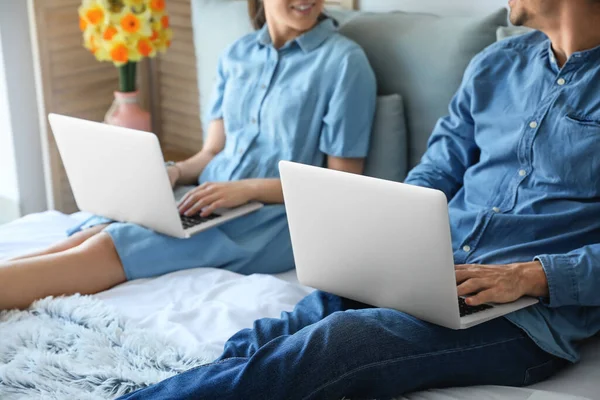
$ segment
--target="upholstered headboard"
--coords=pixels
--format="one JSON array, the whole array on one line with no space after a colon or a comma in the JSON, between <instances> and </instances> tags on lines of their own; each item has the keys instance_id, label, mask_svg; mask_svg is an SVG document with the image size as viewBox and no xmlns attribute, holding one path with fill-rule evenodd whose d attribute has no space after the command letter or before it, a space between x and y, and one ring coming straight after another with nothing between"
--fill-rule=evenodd
<instances>
[{"instance_id":1,"label":"upholstered headboard","mask_svg":"<svg viewBox=\"0 0 600 400\"><path fill-rule=\"evenodd\" d=\"M357 0L327 0L326 3L327 7L339 7L343 9L349 10L353 10L357 9L356 2L357 4Z\"/></svg>"},{"instance_id":2,"label":"upholstered headboard","mask_svg":"<svg viewBox=\"0 0 600 400\"><path fill-rule=\"evenodd\" d=\"M357 0L326 0L325 3L327 8L337 8L347 10L353 10L357 9ZM260 0L247 0L248 6L249 11L252 16L257 7Z\"/></svg>"}]
</instances>

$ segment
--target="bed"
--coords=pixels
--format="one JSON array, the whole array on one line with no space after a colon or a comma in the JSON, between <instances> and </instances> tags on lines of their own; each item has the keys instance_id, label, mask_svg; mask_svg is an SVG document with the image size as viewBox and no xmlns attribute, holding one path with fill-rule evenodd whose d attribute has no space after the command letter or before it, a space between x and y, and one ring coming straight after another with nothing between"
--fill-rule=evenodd
<instances>
[{"instance_id":1,"label":"bed","mask_svg":"<svg viewBox=\"0 0 600 400\"><path fill-rule=\"evenodd\" d=\"M251 327L254 320L263 317L278 317L281 311L290 311L297 302L312 290L299 284L294 271L273 276L261 275L244 276L217 269L198 269L173 273L162 277L129 282L94 296L116 309L127 319L146 331L160 335L172 345L191 353L199 352L217 357L229 336L241 329ZM600 339L594 339L584 344L582 362L565 370L550 380L526 389L495 387L458 388L429 391L408 395L403 398L417 400L484 399L541 400L600 399ZM38 249L65 238L65 230L87 216L83 213L68 215L53 211L30 215L0 227L0 259L5 259Z\"/></svg>"},{"instance_id":2,"label":"bed","mask_svg":"<svg viewBox=\"0 0 600 400\"><path fill-rule=\"evenodd\" d=\"M294 271L272 276L260 275L246 276L215 269L198 269L173 273L162 277L128 282L93 297L116 309L126 319L145 331L160 337L170 344L191 353L218 356L226 340L238 330L252 326L254 320L264 317L278 317L281 311L288 311L312 289L299 285ZM344 32L365 47L378 76L380 94L401 94L406 104L406 141L396 153L400 159L387 159L386 163L396 166L403 164L404 171L415 163L422 153L432 127L438 117L445 113L449 99L458 85L465 67L472 56L496 39L496 28L506 20L505 15L499 14L480 20L461 18L441 20L429 15L397 15L384 18L384 25L375 16L346 28ZM548 381L524 389L500 387L451 388L410 394L402 398L414 400L488 399L493 400L545 400L600 399L600 338L589 341L583 345L581 362L567 369ZM198 60L198 78L202 107L206 108L218 56L223 47L249 29L246 1L193 0L194 33L197 53L202 55ZM64 238L66 229L88 216L83 213L68 215L53 211L30 215L0 227L0 260L43 248ZM342 24L356 17L354 12L334 14ZM436 70L439 59L452 59L457 61L448 68ZM225 27L219 22L225 19L231 23ZM353 1L338 1L337 4L353 4ZM212 41L200 40L208 35Z\"/></svg>"}]
</instances>

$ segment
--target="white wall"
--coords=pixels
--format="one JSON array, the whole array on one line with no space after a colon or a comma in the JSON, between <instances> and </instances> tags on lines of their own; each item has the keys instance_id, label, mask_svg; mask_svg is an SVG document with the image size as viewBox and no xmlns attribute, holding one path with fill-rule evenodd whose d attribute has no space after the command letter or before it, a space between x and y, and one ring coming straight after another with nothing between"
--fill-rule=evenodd
<instances>
[{"instance_id":1,"label":"white wall","mask_svg":"<svg viewBox=\"0 0 600 400\"><path fill-rule=\"evenodd\" d=\"M359 7L363 11L372 11L377 12L397 10L412 12L427 12L442 15L473 15L489 13L508 5L508 0L358 0Z\"/></svg>"},{"instance_id":2,"label":"white wall","mask_svg":"<svg viewBox=\"0 0 600 400\"><path fill-rule=\"evenodd\" d=\"M0 57L2 72L0 76L0 202L2 197L9 198L7 205L0 204L0 223L18 216L46 210L46 198L40 134L38 119L37 99L28 7L26 0L0 0L0 43L2 50Z\"/></svg>"},{"instance_id":3,"label":"white wall","mask_svg":"<svg viewBox=\"0 0 600 400\"><path fill-rule=\"evenodd\" d=\"M0 224L11 220L19 216L19 193L13 139L8 104L8 98L6 85L5 70L3 61L2 37L0 31Z\"/></svg>"}]
</instances>

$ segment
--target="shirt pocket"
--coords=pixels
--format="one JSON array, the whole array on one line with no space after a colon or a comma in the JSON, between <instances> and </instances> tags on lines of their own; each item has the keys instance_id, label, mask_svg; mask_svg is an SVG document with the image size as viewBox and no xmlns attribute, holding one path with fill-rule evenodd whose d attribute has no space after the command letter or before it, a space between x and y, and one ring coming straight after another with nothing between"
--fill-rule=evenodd
<instances>
[{"instance_id":1,"label":"shirt pocket","mask_svg":"<svg viewBox=\"0 0 600 400\"><path fill-rule=\"evenodd\" d=\"M578 196L598 196L600 192L600 119L575 112L571 112L558 119L556 126L544 140L540 142L537 137L537 165L534 164L540 177L548 183L563 192Z\"/></svg>"},{"instance_id":2,"label":"shirt pocket","mask_svg":"<svg viewBox=\"0 0 600 400\"><path fill-rule=\"evenodd\" d=\"M571 114L567 114L566 119L570 122L578 125L582 128L590 128L598 130L600 129L600 118L596 119L593 119L589 117L581 116L572 112Z\"/></svg>"}]
</instances>

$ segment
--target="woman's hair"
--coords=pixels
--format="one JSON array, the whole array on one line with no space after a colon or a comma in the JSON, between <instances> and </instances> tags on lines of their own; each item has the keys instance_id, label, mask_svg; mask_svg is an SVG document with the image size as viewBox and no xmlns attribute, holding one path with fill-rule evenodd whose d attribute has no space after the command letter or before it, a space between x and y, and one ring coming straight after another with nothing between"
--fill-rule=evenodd
<instances>
[{"instance_id":1,"label":"woman's hair","mask_svg":"<svg viewBox=\"0 0 600 400\"><path fill-rule=\"evenodd\" d=\"M264 8L263 4L263 0L248 0L248 10L249 14L253 27L257 30L261 29L266 23L266 17ZM328 19L332 19L332 18L323 13L318 18L318 22ZM337 20L333 19L336 25L337 25Z\"/></svg>"}]
</instances>

